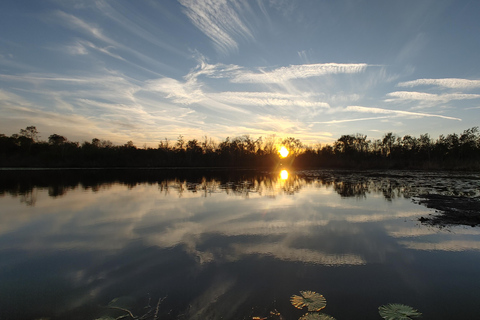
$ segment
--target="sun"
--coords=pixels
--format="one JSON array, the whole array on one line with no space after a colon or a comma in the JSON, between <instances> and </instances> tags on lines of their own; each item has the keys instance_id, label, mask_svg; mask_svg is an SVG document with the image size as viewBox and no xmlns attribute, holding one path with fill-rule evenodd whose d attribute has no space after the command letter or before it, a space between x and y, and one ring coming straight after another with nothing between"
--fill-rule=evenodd
<instances>
[{"instance_id":1,"label":"sun","mask_svg":"<svg viewBox=\"0 0 480 320\"><path fill-rule=\"evenodd\" d=\"M288 179L289 174L287 170L283 170L280 172L280 176L281 180L284 180Z\"/></svg>"},{"instance_id":2,"label":"sun","mask_svg":"<svg viewBox=\"0 0 480 320\"><path fill-rule=\"evenodd\" d=\"M283 145L279 151L281 157L283 158L287 157L289 153L288 149L284 146Z\"/></svg>"}]
</instances>

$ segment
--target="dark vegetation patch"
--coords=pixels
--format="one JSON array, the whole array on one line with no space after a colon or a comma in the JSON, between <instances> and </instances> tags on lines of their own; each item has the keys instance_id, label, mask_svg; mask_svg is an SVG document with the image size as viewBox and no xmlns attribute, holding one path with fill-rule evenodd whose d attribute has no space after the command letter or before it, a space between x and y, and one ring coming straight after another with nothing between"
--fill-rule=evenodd
<instances>
[{"instance_id":1,"label":"dark vegetation patch","mask_svg":"<svg viewBox=\"0 0 480 320\"><path fill-rule=\"evenodd\" d=\"M186 140L181 134L177 140L159 140L157 147L136 147L132 140L122 145L114 145L111 141L94 138L90 141L74 142L59 134L51 134L46 141L41 141L39 133L35 126L30 126L10 136L0 133L0 167L59 168L133 168L186 167L273 168L284 166L296 169L321 168L367 170L389 169L480 171L480 132L477 126L458 134L441 135L436 140L425 134L415 137L407 135L402 138L390 132L384 135L382 139L369 139L364 134L344 135L331 144L306 145L295 137L279 138L272 136L253 138L247 135L232 138L228 137L221 141L208 138ZM278 149L282 146L289 150L289 155L283 159L279 157Z\"/></svg>"},{"instance_id":2,"label":"dark vegetation patch","mask_svg":"<svg viewBox=\"0 0 480 320\"><path fill-rule=\"evenodd\" d=\"M435 209L437 214L433 214L426 217L420 217L419 221L424 224L442 227L453 225L465 225L475 227L480 225L480 197L457 196L436 194L425 194L419 196L418 204L422 204L429 208Z\"/></svg>"}]
</instances>

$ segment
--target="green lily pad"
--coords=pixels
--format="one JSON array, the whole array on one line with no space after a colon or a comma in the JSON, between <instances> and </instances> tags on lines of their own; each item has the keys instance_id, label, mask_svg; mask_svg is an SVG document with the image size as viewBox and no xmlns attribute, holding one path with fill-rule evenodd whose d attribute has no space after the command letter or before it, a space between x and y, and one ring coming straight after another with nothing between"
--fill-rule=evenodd
<instances>
[{"instance_id":1,"label":"green lily pad","mask_svg":"<svg viewBox=\"0 0 480 320\"><path fill-rule=\"evenodd\" d=\"M379 307L379 313L381 317L387 320L410 320L413 318L420 317L421 313L417 310L409 306L401 304L388 304Z\"/></svg>"},{"instance_id":2,"label":"green lily pad","mask_svg":"<svg viewBox=\"0 0 480 320\"><path fill-rule=\"evenodd\" d=\"M299 309L306 307L308 308L308 311L319 311L326 307L326 300L323 295L317 293L312 291L301 291L301 296L293 295L290 300L293 306Z\"/></svg>"},{"instance_id":3,"label":"green lily pad","mask_svg":"<svg viewBox=\"0 0 480 320\"><path fill-rule=\"evenodd\" d=\"M299 320L336 320L335 318L323 313L308 313L299 318Z\"/></svg>"}]
</instances>

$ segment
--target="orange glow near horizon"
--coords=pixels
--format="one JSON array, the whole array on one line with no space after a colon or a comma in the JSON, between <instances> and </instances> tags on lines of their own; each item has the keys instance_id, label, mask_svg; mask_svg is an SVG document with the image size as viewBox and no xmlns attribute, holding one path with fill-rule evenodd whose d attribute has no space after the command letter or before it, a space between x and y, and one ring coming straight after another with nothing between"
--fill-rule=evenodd
<instances>
[{"instance_id":1,"label":"orange glow near horizon","mask_svg":"<svg viewBox=\"0 0 480 320\"><path fill-rule=\"evenodd\" d=\"M280 173L280 178L283 180L287 180L289 176L289 174L287 170L282 170Z\"/></svg>"},{"instance_id":2,"label":"orange glow near horizon","mask_svg":"<svg viewBox=\"0 0 480 320\"><path fill-rule=\"evenodd\" d=\"M289 153L288 149L284 146L283 145L279 151L278 151L281 157L283 158L287 157Z\"/></svg>"}]
</instances>

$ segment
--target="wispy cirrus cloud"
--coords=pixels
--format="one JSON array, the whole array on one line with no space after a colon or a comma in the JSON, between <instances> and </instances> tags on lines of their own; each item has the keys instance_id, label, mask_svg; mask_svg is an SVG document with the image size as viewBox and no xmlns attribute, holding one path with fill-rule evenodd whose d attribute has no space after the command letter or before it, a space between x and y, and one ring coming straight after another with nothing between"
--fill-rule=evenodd
<instances>
[{"instance_id":1,"label":"wispy cirrus cloud","mask_svg":"<svg viewBox=\"0 0 480 320\"><path fill-rule=\"evenodd\" d=\"M58 10L49 16L55 23L59 23L64 26L80 33L90 40L76 40L73 44L65 46L68 53L75 55L84 55L88 53L88 49L93 49L120 60L128 64L158 76L160 74L155 70L174 70L171 66L151 57L140 50L116 41L100 28L93 23L63 11ZM122 56L126 54L134 57L137 59L127 59ZM117 49L122 54L112 52Z\"/></svg>"},{"instance_id":2,"label":"wispy cirrus cloud","mask_svg":"<svg viewBox=\"0 0 480 320\"><path fill-rule=\"evenodd\" d=\"M367 64L363 63L357 64L327 63L323 64L314 64L292 65L275 69L271 71L266 71L260 68L260 72L256 72L246 71L237 73L230 81L234 83L282 83L291 80L308 78L333 74L344 74L361 73L367 68Z\"/></svg>"},{"instance_id":3,"label":"wispy cirrus cloud","mask_svg":"<svg viewBox=\"0 0 480 320\"><path fill-rule=\"evenodd\" d=\"M368 107L358 106L349 106L344 109L344 111L349 112L369 113L376 114L389 114L399 116L403 116L426 117L436 117L445 119L461 121L461 119L442 115L425 113L414 112L401 110L395 110L379 108Z\"/></svg>"},{"instance_id":4,"label":"wispy cirrus cloud","mask_svg":"<svg viewBox=\"0 0 480 320\"><path fill-rule=\"evenodd\" d=\"M324 98L324 94L315 94L307 92L299 92L294 94L281 91L223 91L211 88L207 85L208 81L204 78L215 79L228 79L233 82L241 76L251 72L238 65L208 64L202 56L199 60L199 64L183 77L185 81L181 81L171 78L163 78L148 80L143 89L149 91L159 92L163 94L165 98L169 99L176 103L189 104L215 101L225 105L252 106L287 107L319 108L330 109L329 103L318 98ZM311 71L303 74L299 70L297 77L313 76ZM322 73L317 71L317 75ZM335 96L331 98L335 101ZM358 98L356 95L352 98Z\"/></svg>"},{"instance_id":5,"label":"wispy cirrus cloud","mask_svg":"<svg viewBox=\"0 0 480 320\"><path fill-rule=\"evenodd\" d=\"M203 32L208 37L213 41L217 50L225 54L238 49L237 37L241 37L245 39L253 39L253 34L244 23L236 10L236 5L230 1L226 0L178 0L185 8L184 12L195 26Z\"/></svg>"},{"instance_id":6,"label":"wispy cirrus cloud","mask_svg":"<svg viewBox=\"0 0 480 320\"><path fill-rule=\"evenodd\" d=\"M396 85L402 87L407 87L426 86L430 85L435 86L447 88L457 89L461 89L480 88L480 80L473 80L454 78L446 78L442 79L419 79L411 81L401 82Z\"/></svg>"},{"instance_id":7,"label":"wispy cirrus cloud","mask_svg":"<svg viewBox=\"0 0 480 320\"><path fill-rule=\"evenodd\" d=\"M85 34L87 34L99 40L112 44L116 44L116 42L104 34L104 32L98 27L91 23L87 23L87 22L73 15L60 10L54 11L54 17L64 25L74 30L79 31Z\"/></svg>"},{"instance_id":8,"label":"wispy cirrus cloud","mask_svg":"<svg viewBox=\"0 0 480 320\"><path fill-rule=\"evenodd\" d=\"M178 49L175 45L170 44L166 41L162 40L161 34L169 31L163 30L142 17L137 15L130 15L128 8L124 7L120 1L111 2L104 0L97 0L91 3L106 17L117 23L118 27L125 32L131 34L148 42L162 49L165 49L185 58L190 58L188 53ZM155 3L150 3L152 10L157 10L155 7ZM159 12L158 15L160 15L164 12Z\"/></svg>"},{"instance_id":9,"label":"wispy cirrus cloud","mask_svg":"<svg viewBox=\"0 0 480 320\"><path fill-rule=\"evenodd\" d=\"M295 110L297 116L306 115L311 116L317 114L322 110L330 110L330 105L326 102L317 100L317 97L307 94L292 94L280 92L263 92L233 91L211 92L202 88L207 85L199 81L195 78L190 78L185 82L170 78L161 78L147 81L145 86L141 89L144 91L160 93L165 98L175 103L187 105L199 105L209 109L214 109L225 112L250 113L251 107L255 107L254 112L259 113L263 111L270 112L274 107L277 113L287 112Z\"/></svg>"},{"instance_id":10,"label":"wispy cirrus cloud","mask_svg":"<svg viewBox=\"0 0 480 320\"><path fill-rule=\"evenodd\" d=\"M234 104L258 106L286 106L309 107L330 108L329 104L325 102L309 100L307 96L273 92L223 92L219 93L214 93L209 95L214 99Z\"/></svg>"},{"instance_id":11,"label":"wispy cirrus cloud","mask_svg":"<svg viewBox=\"0 0 480 320\"><path fill-rule=\"evenodd\" d=\"M337 119L326 121L319 121L313 122L311 123L320 124L336 124L352 122L364 121L377 120L386 119L390 117L388 116L381 116L379 117L369 117L363 118L343 119Z\"/></svg>"},{"instance_id":12,"label":"wispy cirrus cloud","mask_svg":"<svg viewBox=\"0 0 480 320\"><path fill-rule=\"evenodd\" d=\"M175 79L169 78L161 78L147 81L144 90L163 93L166 98L171 100L176 103L187 104L191 104L200 102L206 98L198 85L194 81L190 81L182 82Z\"/></svg>"},{"instance_id":13,"label":"wispy cirrus cloud","mask_svg":"<svg viewBox=\"0 0 480 320\"><path fill-rule=\"evenodd\" d=\"M126 61L123 57L110 51L113 47L114 46L110 46L104 47L98 46L93 43L89 41L80 40L76 40L75 43L66 47L67 51L71 54L76 55L84 55L88 54L88 50L91 49L105 54L117 59L124 61Z\"/></svg>"},{"instance_id":14,"label":"wispy cirrus cloud","mask_svg":"<svg viewBox=\"0 0 480 320\"><path fill-rule=\"evenodd\" d=\"M386 99L385 102L398 101L409 101L413 100L431 102L443 102L445 103L454 100L461 100L476 99L480 98L480 94L465 94L461 93L441 94L435 94L420 92L400 91L392 92L387 94L388 97L392 97L392 99Z\"/></svg>"}]
</instances>

